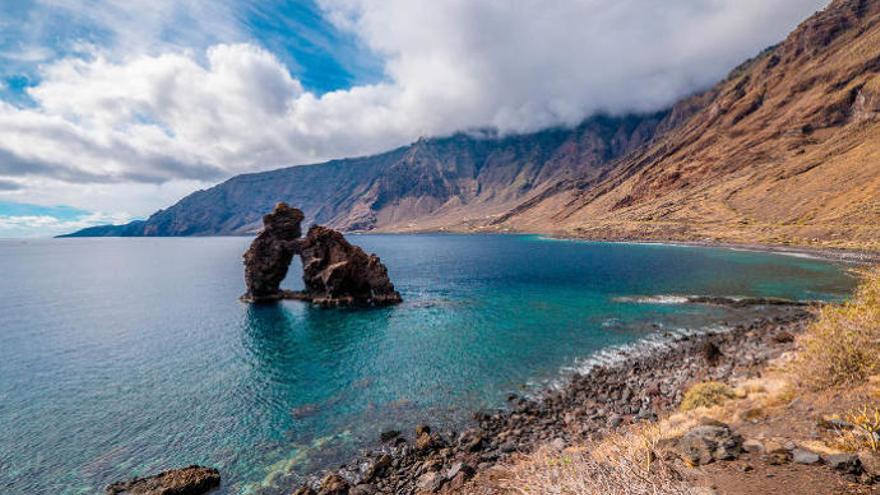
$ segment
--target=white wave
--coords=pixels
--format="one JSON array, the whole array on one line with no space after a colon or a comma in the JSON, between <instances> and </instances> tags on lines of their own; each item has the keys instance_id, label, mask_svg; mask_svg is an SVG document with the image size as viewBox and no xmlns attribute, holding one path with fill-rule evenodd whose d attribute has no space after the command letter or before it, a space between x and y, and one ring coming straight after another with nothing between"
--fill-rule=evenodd
<instances>
[{"instance_id":1,"label":"white wave","mask_svg":"<svg viewBox=\"0 0 880 495\"><path fill-rule=\"evenodd\" d=\"M557 377L541 384L531 382L527 384L528 388L536 390L532 397L537 397L548 391L556 391L564 389L568 384L572 376L576 374L587 374L596 367L611 366L622 362L630 358L635 358L649 355L653 353L674 348L681 338L712 333L722 333L730 331L733 327L721 325L713 325L699 328L681 328L656 333L632 343L606 347L586 357L577 359L573 365L562 367Z\"/></svg>"},{"instance_id":2,"label":"white wave","mask_svg":"<svg viewBox=\"0 0 880 495\"><path fill-rule=\"evenodd\" d=\"M672 295L653 295L651 296L625 296L617 297L613 299L616 302L638 303L651 304L687 304L692 296Z\"/></svg>"}]
</instances>

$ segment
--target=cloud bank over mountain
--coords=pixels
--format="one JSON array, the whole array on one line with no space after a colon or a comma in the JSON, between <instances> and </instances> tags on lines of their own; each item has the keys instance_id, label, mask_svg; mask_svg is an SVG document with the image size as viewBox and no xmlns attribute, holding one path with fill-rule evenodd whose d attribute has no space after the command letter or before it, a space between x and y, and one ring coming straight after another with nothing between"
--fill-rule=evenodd
<instances>
[{"instance_id":1,"label":"cloud bank over mountain","mask_svg":"<svg viewBox=\"0 0 880 495\"><path fill-rule=\"evenodd\" d=\"M321 0L316 11L341 34L357 40L363 54L381 61L381 78L326 92L308 88L299 76L302 62L274 51L267 37L243 24L241 13L254 5L245 2L195 3L183 8L173 2L99 2L83 15L72 0L40 2L35 8L86 16L91 24L111 34L104 37L71 38L69 47L41 46L41 38L19 40L20 59L32 58L33 82L20 89L20 98L0 103L0 198L31 203L63 203L94 211L125 210L140 216L165 203L168 197L240 173L373 152L404 144L422 135L437 135L475 127L494 127L504 132L524 132L555 125L571 125L598 111L615 114L657 110L720 79L731 67L780 39L802 19L825 5L826 0L613 0L571 0L552 2L537 0Z\"/></svg>"}]
</instances>

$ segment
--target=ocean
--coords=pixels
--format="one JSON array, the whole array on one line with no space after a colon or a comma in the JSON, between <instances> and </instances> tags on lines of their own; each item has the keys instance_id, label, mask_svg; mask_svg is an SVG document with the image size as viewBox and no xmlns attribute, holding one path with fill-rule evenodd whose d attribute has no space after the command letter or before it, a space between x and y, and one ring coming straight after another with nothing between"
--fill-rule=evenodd
<instances>
[{"instance_id":1,"label":"ocean","mask_svg":"<svg viewBox=\"0 0 880 495\"><path fill-rule=\"evenodd\" d=\"M476 411L503 408L508 393L529 394L556 383L611 350L652 339L722 328L766 314L770 309L738 309L682 303L684 295L754 296L833 301L843 299L857 282L843 266L815 259L725 249L549 240L536 235L350 235L348 240L380 255L405 303L382 309L319 309L294 300L268 306L248 306L237 299L245 290L241 257L251 239L233 237L0 240L0 492L7 494L92 494L111 482L196 463L217 467L223 476L223 494L272 494L289 492L303 474L341 463L377 441L382 430L408 431L425 422L437 429L462 429ZM301 272L296 259L284 287L301 288Z\"/></svg>"}]
</instances>

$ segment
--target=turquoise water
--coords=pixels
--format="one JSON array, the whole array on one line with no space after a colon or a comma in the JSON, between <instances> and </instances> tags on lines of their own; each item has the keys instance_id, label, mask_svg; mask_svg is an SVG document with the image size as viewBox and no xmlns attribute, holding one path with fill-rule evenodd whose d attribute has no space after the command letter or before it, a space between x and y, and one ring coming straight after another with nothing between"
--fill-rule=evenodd
<instances>
[{"instance_id":1,"label":"turquoise water","mask_svg":"<svg viewBox=\"0 0 880 495\"><path fill-rule=\"evenodd\" d=\"M533 236L361 235L350 240L380 254L406 303L392 308L367 310L321 310L291 300L273 307L251 307L237 301L243 290L241 257L249 238L0 240L0 494L94 493L111 481L196 462L219 467L224 477L223 493L277 493L293 484L300 473L345 461L388 429L409 430L420 422L446 427L461 425L478 409L502 407L506 395L559 377L559 371L608 346L626 344L659 332L715 326L749 315L707 306L622 302L621 296L695 294L839 300L855 283L839 266L808 259L716 249L552 241ZM290 289L300 287L298 267L285 282Z\"/></svg>"}]
</instances>

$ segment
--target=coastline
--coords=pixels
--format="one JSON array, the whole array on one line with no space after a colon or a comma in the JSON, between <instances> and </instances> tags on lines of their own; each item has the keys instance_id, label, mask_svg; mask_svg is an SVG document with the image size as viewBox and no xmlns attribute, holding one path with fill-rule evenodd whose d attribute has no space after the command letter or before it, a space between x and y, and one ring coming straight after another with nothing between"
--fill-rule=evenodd
<instances>
[{"instance_id":1,"label":"coastline","mask_svg":"<svg viewBox=\"0 0 880 495\"><path fill-rule=\"evenodd\" d=\"M793 336L801 332L816 317L810 309L802 306L787 306L773 309L773 314L729 328L709 331L705 333L675 336L661 342L648 342L618 351L618 358L604 364L595 361L573 375L561 386L548 388L530 398L510 394L508 408L491 413L479 412L474 415L474 426L462 432L435 432L427 425L417 427L413 436L394 431L383 434L379 445L336 470L312 475L293 493L298 495L414 493L443 493L458 490L476 473L485 471L517 453L528 453L547 443L561 447L602 436L624 425L641 422L652 422L678 405L686 388L695 382L758 375L766 362L794 349Z\"/></svg>"},{"instance_id":2,"label":"coastline","mask_svg":"<svg viewBox=\"0 0 880 495\"><path fill-rule=\"evenodd\" d=\"M631 239L582 237L578 236L536 233L551 239L566 241L578 241L617 244L647 245L713 248L743 251L769 253L851 264L856 265L867 265L880 263L880 252L864 249L825 248L805 246L752 243L744 243L713 241L704 241L670 240L635 238Z\"/></svg>"},{"instance_id":3,"label":"coastline","mask_svg":"<svg viewBox=\"0 0 880 495\"><path fill-rule=\"evenodd\" d=\"M442 229L383 229L346 232L346 234L363 235L375 234L394 235L419 234L454 234L527 235L542 236L548 239L618 244L661 245L688 247L700 247L771 253L794 256L859 265L880 263L880 251L871 249L856 247L819 247L802 244L767 243L757 242L742 242L715 240L680 239L659 237L617 236L612 237L583 235L569 232L548 230L520 230L516 229L502 230L466 229Z\"/></svg>"}]
</instances>

